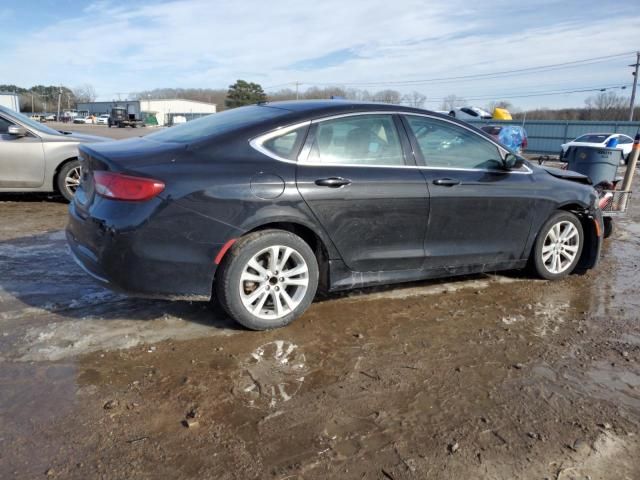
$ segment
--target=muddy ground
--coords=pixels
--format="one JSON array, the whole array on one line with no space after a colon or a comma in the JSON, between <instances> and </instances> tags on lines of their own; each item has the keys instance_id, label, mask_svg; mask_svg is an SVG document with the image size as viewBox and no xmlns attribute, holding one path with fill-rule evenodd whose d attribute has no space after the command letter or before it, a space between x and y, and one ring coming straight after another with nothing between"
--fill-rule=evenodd
<instances>
[{"instance_id":1,"label":"muddy ground","mask_svg":"<svg viewBox=\"0 0 640 480\"><path fill-rule=\"evenodd\" d=\"M636 479L640 477L640 343L638 274L640 259L640 201L636 201L629 216L616 224L616 234L607 241L599 269L552 284L515 272L357 292L316 302L306 315L287 328L269 332L249 332L234 325L217 309L206 304L128 299L97 286L70 260L63 237L67 205L51 197L0 196L0 478L143 479L170 478L225 479L271 478L276 479L352 478L359 479Z\"/></svg>"}]
</instances>

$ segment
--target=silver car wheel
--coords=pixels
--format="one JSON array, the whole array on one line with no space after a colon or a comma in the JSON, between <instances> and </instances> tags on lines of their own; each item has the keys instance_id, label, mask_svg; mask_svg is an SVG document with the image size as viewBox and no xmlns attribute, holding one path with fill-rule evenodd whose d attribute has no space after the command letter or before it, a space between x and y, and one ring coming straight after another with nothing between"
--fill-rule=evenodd
<instances>
[{"instance_id":1,"label":"silver car wheel","mask_svg":"<svg viewBox=\"0 0 640 480\"><path fill-rule=\"evenodd\" d=\"M76 190L80 184L81 176L81 167L77 165L77 167L70 169L65 178L65 187L70 193L74 194Z\"/></svg>"},{"instance_id":2,"label":"silver car wheel","mask_svg":"<svg viewBox=\"0 0 640 480\"><path fill-rule=\"evenodd\" d=\"M260 251L249 260L242 272L239 285L241 301L248 312L262 319L279 319L293 312L303 299L307 291L309 283L309 269L304 259L300 253L291 247L280 245L274 245Z\"/></svg>"},{"instance_id":3,"label":"silver car wheel","mask_svg":"<svg viewBox=\"0 0 640 480\"><path fill-rule=\"evenodd\" d=\"M572 222L564 220L553 225L548 232L545 238L542 248L542 261L546 269L553 274L560 274L567 270L573 263L580 247L580 236L578 231Z\"/></svg>"}]
</instances>

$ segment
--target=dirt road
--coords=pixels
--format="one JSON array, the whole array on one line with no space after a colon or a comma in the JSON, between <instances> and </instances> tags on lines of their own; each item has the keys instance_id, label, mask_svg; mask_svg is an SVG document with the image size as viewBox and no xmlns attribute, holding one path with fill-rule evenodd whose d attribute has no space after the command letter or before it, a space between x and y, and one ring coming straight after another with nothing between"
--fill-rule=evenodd
<instances>
[{"instance_id":1,"label":"dirt road","mask_svg":"<svg viewBox=\"0 0 640 480\"><path fill-rule=\"evenodd\" d=\"M489 478L494 479L640 479L640 342L638 272L640 261L640 200L607 243L598 270L555 283L534 280L519 273L415 284L333 297L317 303L292 326L272 332L251 332L239 329L214 308L204 304L128 299L93 284L68 256L63 234L67 205L46 198L2 196L0 203L0 478L145 479L149 478L276 479L352 478L385 479Z\"/></svg>"}]
</instances>

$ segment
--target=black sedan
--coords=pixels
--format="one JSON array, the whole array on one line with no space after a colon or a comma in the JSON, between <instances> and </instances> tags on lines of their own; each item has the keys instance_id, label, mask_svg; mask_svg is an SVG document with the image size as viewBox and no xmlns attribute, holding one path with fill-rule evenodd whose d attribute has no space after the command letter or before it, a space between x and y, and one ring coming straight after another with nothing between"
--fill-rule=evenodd
<instances>
[{"instance_id":1,"label":"black sedan","mask_svg":"<svg viewBox=\"0 0 640 480\"><path fill-rule=\"evenodd\" d=\"M308 309L318 290L330 291L472 273L529 267L544 279L560 279L576 269L584 270L597 265L602 239L602 217L587 177L559 170L541 168L506 150L487 134L453 118L428 111L397 106L334 101L264 103L226 111L136 139L81 146L82 180L70 209L67 237L75 260L93 277L108 287L135 295L161 298L210 300L213 295L234 320L251 329L268 329L288 324Z\"/></svg>"}]
</instances>

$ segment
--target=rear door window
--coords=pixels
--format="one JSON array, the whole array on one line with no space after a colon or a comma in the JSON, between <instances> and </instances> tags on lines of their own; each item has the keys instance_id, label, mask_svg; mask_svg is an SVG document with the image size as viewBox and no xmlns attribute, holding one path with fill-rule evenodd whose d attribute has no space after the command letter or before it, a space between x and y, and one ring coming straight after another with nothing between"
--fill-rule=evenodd
<instances>
[{"instance_id":1,"label":"rear door window","mask_svg":"<svg viewBox=\"0 0 640 480\"><path fill-rule=\"evenodd\" d=\"M357 115L328 120L317 123L315 137L307 161L312 163L384 166L404 166L405 162L399 135L392 116L387 114Z\"/></svg>"}]
</instances>

